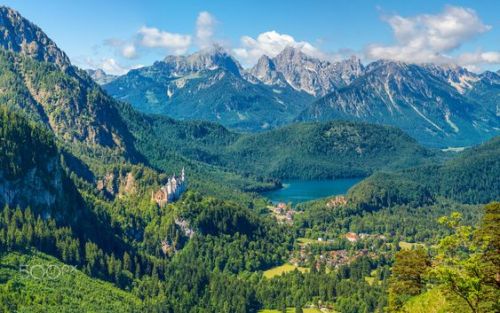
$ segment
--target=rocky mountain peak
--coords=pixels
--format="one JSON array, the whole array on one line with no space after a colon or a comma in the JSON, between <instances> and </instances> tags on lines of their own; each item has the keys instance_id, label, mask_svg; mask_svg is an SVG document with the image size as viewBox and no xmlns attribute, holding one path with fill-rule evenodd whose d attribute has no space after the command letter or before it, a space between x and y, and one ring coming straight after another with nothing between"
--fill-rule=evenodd
<instances>
[{"instance_id":1,"label":"rocky mountain peak","mask_svg":"<svg viewBox=\"0 0 500 313\"><path fill-rule=\"evenodd\" d=\"M299 49L291 46L286 46L276 57L276 59L289 59L287 60L295 59L308 58L308 56Z\"/></svg>"},{"instance_id":2,"label":"rocky mountain peak","mask_svg":"<svg viewBox=\"0 0 500 313\"><path fill-rule=\"evenodd\" d=\"M0 46L5 49L31 57L37 60L54 63L63 69L69 68L71 64L69 59L64 52L60 50L54 42L37 26L21 16L17 11L4 6L0 6Z\"/></svg>"},{"instance_id":3,"label":"rocky mountain peak","mask_svg":"<svg viewBox=\"0 0 500 313\"><path fill-rule=\"evenodd\" d=\"M432 64L424 64L423 67L434 75L439 77L447 82L459 92L463 94L468 90L472 88L474 83L479 80L478 75L469 71L465 68L459 66L455 64L444 64L440 65Z\"/></svg>"},{"instance_id":4,"label":"rocky mountain peak","mask_svg":"<svg viewBox=\"0 0 500 313\"><path fill-rule=\"evenodd\" d=\"M326 62L308 55L297 48L289 46L287 46L277 55L273 59L275 63L279 66L283 67L287 64L296 66L298 65L310 63L311 64L322 64Z\"/></svg>"},{"instance_id":5,"label":"rocky mountain peak","mask_svg":"<svg viewBox=\"0 0 500 313\"><path fill-rule=\"evenodd\" d=\"M112 81L118 77L119 76L108 74L103 70L99 68L97 69L87 69L85 70L90 77L96 82L100 85L103 85L108 83Z\"/></svg>"},{"instance_id":6,"label":"rocky mountain peak","mask_svg":"<svg viewBox=\"0 0 500 313\"><path fill-rule=\"evenodd\" d=\"M274 62L266 55L262 55L255 66L255 68L268 71L271 70L275 70L276 68Z\"/></svg>"},{"instance_id":7,"label":"rocky mountain peak","mask_svg":"<svg viewBox=\"0 0 500 313\"><path fill-rule=\"evenodd\" d=\"M286 80L281 73L276 70L276 66L273 60L267 56L263 54L259 59L255 66L249 70L250 74L258 80L268 85L277 85L275 86L283 87L287 85Z\"/></svg>"},{"instance_id":8,"label":"rocky mountain peak","mask_svg":"<svg viewBox=\"0 0 500 313\"><path fill-rule=\"evenodd\" d=\"M364 74L365 68L361 61L357 56L354 55L349 58L345 60L335 63L334 66L339 74L342 80L346 85L351 83L355 79L359 77Z\"/></svg>"},{"instance_id":9,"label":"rocky mountain peak","mask_svg":"<svg viewBox=\"0 0 500 313\"><path fill-rule=\"evenodd\" d=\"M490 71L486 71L482 73L479 76L481 79L486 80L490 82L495 82L496 84L500 84L500 71L496 72L497 73Z\"/></svg>"},{"instance_id":10,"label":"rocky mountain peak","mask_svg":"<svg viewBox=\"0 0 500 313\"><path fill-rule=\"evenodd\" d=\"M301 51L300 49L292 47L287 47L273 59L277 71L281 73L289 84L295 89L304 91L315 96L321 96L332 91L333 89L347 85L354 79L362 74L363 68L360 61L356 59L350 59L344 62L333 63L310 56Z\"/></svg>"},{"instance_id":11,"label":"rocky mountain peak","mask_svg":"<svg viewBox=\"0 0 500 313\"><path fill-rule=\"evenodd\" d=\"M174 76L182 76L187 74L204 70L210 70L223 69L231 72L234 74L239 76L242 70L241 66L225 49L218 45L214 45L210 47L199 51L187 56L167 56L164 61L166 63L172 68Z\"/></svg>"}]
</instances>

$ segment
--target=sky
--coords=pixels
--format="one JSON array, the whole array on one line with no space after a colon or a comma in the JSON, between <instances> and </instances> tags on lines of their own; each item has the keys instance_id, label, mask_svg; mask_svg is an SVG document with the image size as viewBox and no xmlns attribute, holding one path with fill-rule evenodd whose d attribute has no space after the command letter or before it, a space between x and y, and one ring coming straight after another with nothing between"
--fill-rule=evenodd
<instances>
[{"instance_id":1,"label":"sky","mask_svg":"<svg viewBox=\"0 0 500 313\"><path fill-rule=\"evenodd\" d=\"M474 71L500 70L500 1L493 0L469 1L416 1L368 0L362 1L276 0L228 1L217 0L149 1L85 0L61 1L14 0L0 2L16 10L43 29L68 55L74 64L83 68L101 68L111 74L123 74L133 68L149 65L171 54L181 55L188 54L215 44L221 45L246 67L252 66L262 54L273 57L287 46L293 46L312 56L327 60L334 61L356 55L365 63L381 58L410 62L455 63Z\"/></svg>"}]
</instances>

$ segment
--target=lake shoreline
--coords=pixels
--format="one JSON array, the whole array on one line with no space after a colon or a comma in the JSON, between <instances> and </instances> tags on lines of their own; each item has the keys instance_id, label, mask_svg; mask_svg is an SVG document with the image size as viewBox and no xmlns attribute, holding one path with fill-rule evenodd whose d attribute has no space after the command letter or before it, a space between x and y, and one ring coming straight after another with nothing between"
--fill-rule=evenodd
<instances>
[{"instance_id":1,"label":"lake shoreline","mask_svg":"<svg viewBox=\"0 0 500 313\"><path fill-rule=\"evenodd\" d=\"M261 192L260 195L266 198L271 202L275 204L282 202L294 205L300 203L327 197L344 194L353 186L362 180L364 178L342 178L338 179L310 180L302 180L298 179L292 180L283 180L281 183L282 187L274 190Z\"/></svg>"}]
</instances>

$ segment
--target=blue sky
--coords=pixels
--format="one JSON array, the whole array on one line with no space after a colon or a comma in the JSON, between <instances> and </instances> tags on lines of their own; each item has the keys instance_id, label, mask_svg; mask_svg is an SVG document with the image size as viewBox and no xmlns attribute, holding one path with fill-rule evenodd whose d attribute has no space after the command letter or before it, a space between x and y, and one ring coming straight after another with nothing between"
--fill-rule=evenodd
<instances>
[{"instance_id":1,"label":"blue sky","mask_svg":"<svg viewBox=\"0 0 500 313\"><path fill-rule=\"evenodd\" d=\"M332 60L336 60L356 53L365 62L380 58L395 59L410 62L458 63L474 70L500 69L500 1L323 1L270 0L240 1L202 0L196 1L80 1L32 1L3 1L39 26L66 52L74 63L82 67L101 67L110 72L120 74L133 67L150 64L170 54L182 54L189 53L216 43L225 47L246 66L252 65L261 54L275 55L286 45L296 46L312 56Z\"/></svg>"}]
</instances>

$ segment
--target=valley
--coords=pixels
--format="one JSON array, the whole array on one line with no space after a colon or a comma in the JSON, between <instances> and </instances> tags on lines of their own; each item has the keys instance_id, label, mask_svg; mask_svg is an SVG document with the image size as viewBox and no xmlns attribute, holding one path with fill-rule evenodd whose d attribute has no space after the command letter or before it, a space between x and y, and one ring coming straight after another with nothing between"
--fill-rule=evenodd
<instances>
[{"instance_id":1,"label":"valley","mask_svg":"<svg viewBox=\"0 0 500 313\"><path fill-rule=\"evenodd\" d=\"M107 74L102 69L86 70L79 68L43 30L14 9L0 5L0 312L161 312L172 313L343 312L419 312L436 305L443 312L493 312L499 307L498 267L500 204L500 144L498 112L499 73L474 73L462 67L440 64L416 64L378 59L364 65L357 56L334 62L287 45L271 56L259 55L253 67L242 67L235 51L212 43L192 52L187 49L149 65L131 69L121 75ZM151 35L140 43L154 45L178 37L144 27L139 32ZM468 147L443 151L446 146Z\"/></svg>"}]
</instances>

